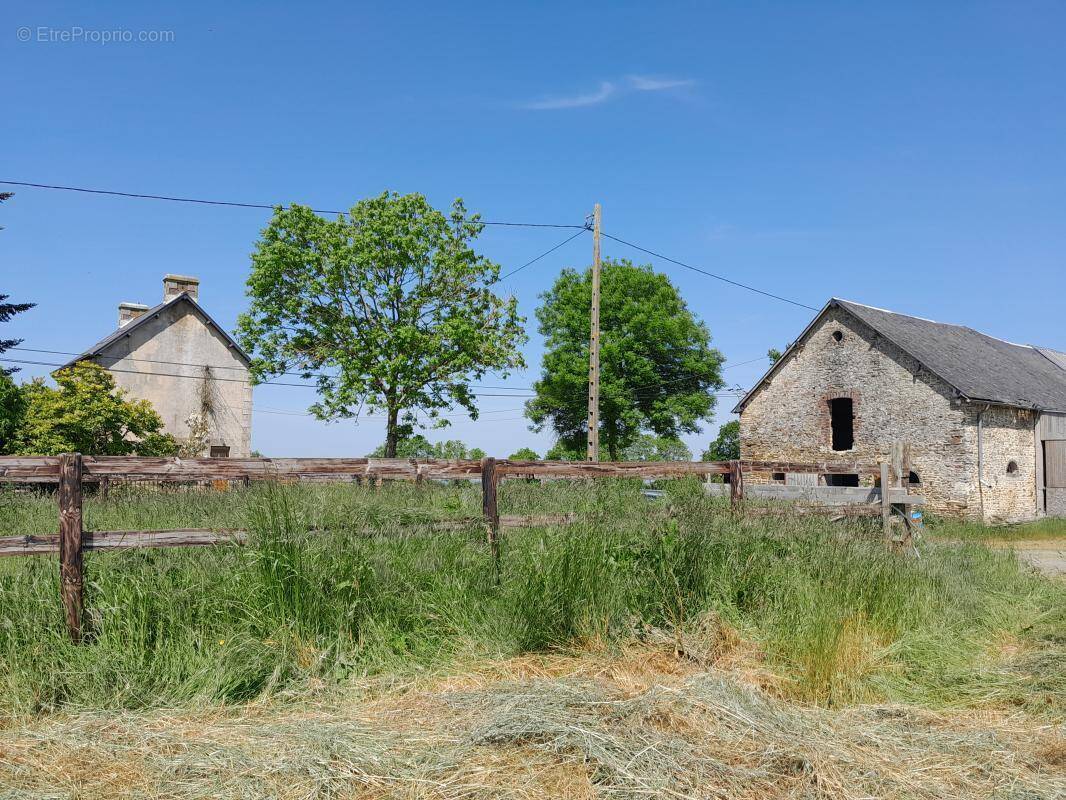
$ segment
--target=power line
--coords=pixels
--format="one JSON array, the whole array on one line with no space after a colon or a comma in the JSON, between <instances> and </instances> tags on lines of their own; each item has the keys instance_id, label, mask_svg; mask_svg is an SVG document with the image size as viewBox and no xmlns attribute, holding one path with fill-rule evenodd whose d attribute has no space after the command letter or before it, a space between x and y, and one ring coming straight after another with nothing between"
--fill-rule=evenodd
<instances>
[{"instance_id":1,"label":"power line","mask_svg":"<svg viewBox=\"0 0 1066 800\"><path fill-rule=\"evenodd\" d=\"M153 376L202 380L204 376L186 375L171 373L148 372L137 370L129 370L113 367L106 367L108 372ZM63 368L65 364L53 362L0 358L2 362L19 364L58 367ZM318 388L313 385L296 383L265 381L260 385L264 384L305 388ZM213 381L249 383L244 379L219 377L211 376ZM188 365L196 367L204 367L208 365Z\"/></svg>"},{"instance_id":2,"label":"power line","mask_svg":"<svg viewBox=\"0 0 1066 800\"><path fill-rule=\"evenodd\" d=\"M156 377L165 377L183 379L203 380L203 376L135 370L129 370L113 367L106 367L107 371L111 372ZM62 367L67 366L61 363L16 359L0 358L0 362L16 364ZM254 385L267 385L293 387L311 389L317 389L317 386L310 384L273 381L263 381ZM471 392L474 397L502 397L521 398L523 395ZM212 381L248 383L249 381L242 379L211 376ZM188 365L196 367L205 367L208 365Z\"/></svg>"},{"instance_id":3,"label":"power line","mask_svg":"<svg viewBox=\"0 0 1066 800\"><path fill-rule=\"evenodd\" d=\"M253 406L253 411L263 413L285 415L313 417L316 416L309 412L300 411L293 409L279 409L260 406ZM524 411L524 408L509 408L505 409L481 410L478 411L479 416L489 414L512 413ZM450 415L440 415L435 419L459 419L468 417L468 414L454 414Z\"/></svg>"},{"instance_id":4,"label":"power line","mask_svg":"<svg viewBox=\"0 0 1066 800\"><path fill-rule=\"evenodd\" d=\"M517 268L505 274L498 279L501 281L517 273L555 251L559 249L585 232L588 229L583 227L581 230L544 252Z\"/></svg>"},{"instance_id":5,"label":"power line","mask_svg":"<svg viewBox=\"0 0 1066 800\"><path fill-rule=\"evenodd\" d=\"M138 193L80 187L46 184L20 181L0 180L0 184L52 190L58 190L135 199L144 199L216 206L273 210L278 207L285 208L290 207L283 204L249 203L245 202L215 200L142 193ZM584 229L584 225L568 224L534 223L502 221L488 221L478 219L478 223L484 225L515 227ZM312 212L322 214L348 214L348 211L340 210L311 208Z\"/></svg>"},{"instance_id":6,"label":"power line","mask_svg":"<svg viewBox=\"0 0 1066 800\"><path fill-rule=\"evenodd\" d=\"M745 284L669 257L620 238L604 232L603 236L617 242L649 255L701 274L740 288L796 306L817 312L818 308Z\"/></svg>"},{"instance_id":7,"label":"power line","mask_svg":"<svg viewBox=\"0 0 1066 800\"><path fill-rule=\"evenodd\" d=\"M238 366L212 365L157 359L137 358L130 356L112 356L100 354L91 355L72 351L15 346L7 349L18 351L56 355L83 356L88 360L95 359L124 360L134 362L200 368L209 367L213 369L242 370L246 367ZM520 392L533 391L533 386L510 386L471 384L471 388ZM283 375L334 378L339 376L316 373L306 373L299 371L286 371L277 374ZM723 366L723 370L746 365L763 360L768 356L762 356L752 359ZM635 390L650 388L677 382L688 378L681 378L644 386L631 387ZM31 362L43 365L52 365L45 362ZM316 388L308 384L298 384L310 388Z\"/></svg>"},{"instance_id":8,"label":"power line","mask_svg":"<svg viewBox=\"0 0 1066 800\"><path fill-rule=\"evenodd\" d=\"M283 204L252 203L195 198L79 187L22 181L0 180L0 185L16 186L138 199L143 199L215 206L272 210L277 207L288 208ZM641 252L726 283L758 294L809 310L818 311L816 307L760 289L675 259L602 231L603 236ZM529 262L501 277L501 280L528 266L562 246L588 229L587 225L550 223L541 223L483 220L476 220L479 224L491 226L569 229L577 229L578 233ZM314 213L327 214L347 214L345 210L310 208Z\"/></svg>"},{"instance_id":9,"label":"power line","mask_svg":"<svg viewBox=\"0 0 1066 800\"><path fill-rule=\"evenodd\" d=\"M127 361L199 368L208 367L212 369L245 370L244 366L232 366L210 365L156 359L136 358L129 356L112 356L100 354L92 354L16 346L7 349L29 352L59 355L83 356L87 359L109 359L115 361ZM334 378L339 377L333 375L299 371L287 371L276 374L313 378ZM489 385L477 385L471 384L471 388L527 391L532 387L516 387Z\"/></svg>"}]
</instances>

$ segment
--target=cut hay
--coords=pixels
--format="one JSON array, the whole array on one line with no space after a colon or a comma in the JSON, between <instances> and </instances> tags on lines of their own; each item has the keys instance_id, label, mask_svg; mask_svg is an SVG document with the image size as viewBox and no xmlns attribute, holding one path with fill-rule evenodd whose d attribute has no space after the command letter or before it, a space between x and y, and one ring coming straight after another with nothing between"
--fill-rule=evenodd
<instances>
[{"instance_id":1,"label":"cut hay","mask_svg":"<svg viewBox=\"0 0 1066 800\"><path fill-rule=\"evenodd\" d=\"M573 656L554 666L550 657L490 670L471 679L447 679L378 696L294 706L259 705L197 714L93 713L66 715L0 732L0 797L8 798L234 798L438 798L442 800L493 798L827 798L1010 798L1034 800L1066 797L1062 726L989 712L937 713L904 706L862 706L840 711L794 704L744 684L728 674L685 666L668 670L658 683L647 679L670 655L650 650L639 668L635 652L623 655L616 670L594 657L592 669Z\"/></svg>"}]
</instances>

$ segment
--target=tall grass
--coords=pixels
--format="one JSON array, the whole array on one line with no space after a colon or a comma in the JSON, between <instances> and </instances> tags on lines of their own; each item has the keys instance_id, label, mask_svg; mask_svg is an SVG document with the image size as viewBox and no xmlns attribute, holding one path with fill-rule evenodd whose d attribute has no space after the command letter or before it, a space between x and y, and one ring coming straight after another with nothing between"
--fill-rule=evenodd
<instances>
[{"instance_id":1,"label":"tall grass","mask_svg":"<svg viewBox=\"0 0 1066 800\"><path fill-rule=\"evenodd\" d=\"M857 523L844 527L809 517L757 517L736 521L721 503L705 498L696 483L677 482L662 502L647 501L631 481L599 481L589 484L503 484L500 502L505 513L578 510L580 522L573 526L508 532L503 543L501 572L495 573L481 526L435 534L424 522L443 516L466 517L478 513L479 489L466 484L366 488L353 485L265 486L225 493L127 488L87 502L89 528L248 527L249 545L86 554L89 642L70 645L63 630L55 557L5 559L0 565L0 708L9 713L34 713L64 706L119 707L238 702L323 681L329 686L363 675L441 668L460 657L499 657L593 642L610 647L652 628L667 630L683 647L711 621L739 632L782 678L781 692L813 702L837 705L872 699L903 699L932 704L1015 703L1061 709L1066 690L1066 587L1027 573L1010 555L973 544L930 544L919 561L885 554L874 532ZM0 498L0 532L44 532L55 521L54 497L6 494Z\"/></svg>"}]
</instances>

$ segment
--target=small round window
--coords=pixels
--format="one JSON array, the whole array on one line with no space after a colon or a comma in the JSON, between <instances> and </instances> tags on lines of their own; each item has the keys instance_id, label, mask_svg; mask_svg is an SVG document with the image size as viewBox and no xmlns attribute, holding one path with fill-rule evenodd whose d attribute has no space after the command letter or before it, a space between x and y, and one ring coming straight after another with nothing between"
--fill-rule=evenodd
<instances>
[{"instance_id":1,"label":"small round window","mask_svg":"<svg viewBox=\"0 0 1066 800\"><path fill-rule=\"evenodd\" d=\"M1007 474L1013 474L1017 473L1019 468L1017 462L1013 460L1010 460L1007 466Z\"/></svg>"},{"instance_id":2,"label":"small round window","mask_svg":"<svg viewBox=\"0 0 1066 800\"><path fill-rule=\"evenodd\" d=\"M832 338L838 343L842 341L844 337L843 331L839 330L835 330L832 334Z\"/></svg>"}]
</instances>

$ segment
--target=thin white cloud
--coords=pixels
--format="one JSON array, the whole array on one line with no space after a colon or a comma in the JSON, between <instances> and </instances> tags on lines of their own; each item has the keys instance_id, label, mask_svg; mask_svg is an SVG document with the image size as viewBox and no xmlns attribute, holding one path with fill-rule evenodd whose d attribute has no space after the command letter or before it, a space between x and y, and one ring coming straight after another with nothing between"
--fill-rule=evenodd
<instances>
[{"instance_id":1,"label":"thin white cloud","mask_svg":"<svg viewBox=\"0 0 1066 800\"><path fill-rule=\"evenodd\" d=\"M552 110L584 107L598 105L607 101L616 93L617 88L613 82L603 81L597 91L589 93L567 96L552 97L530 102L523 104L523 107L529 110Z\"/></svg>"},{"instance_id":2,"label":"thin white cloud","mask_svg":"<svg viewBox=\"0 0 1066 800\"><path fill-rule=\"evenodd\" d=\"M632 87L638 91L659 91L692 86L697 82L692 79L662 78L657 78L649 76L631 75L628 79Z\"/></svg>"}]
</instances>

